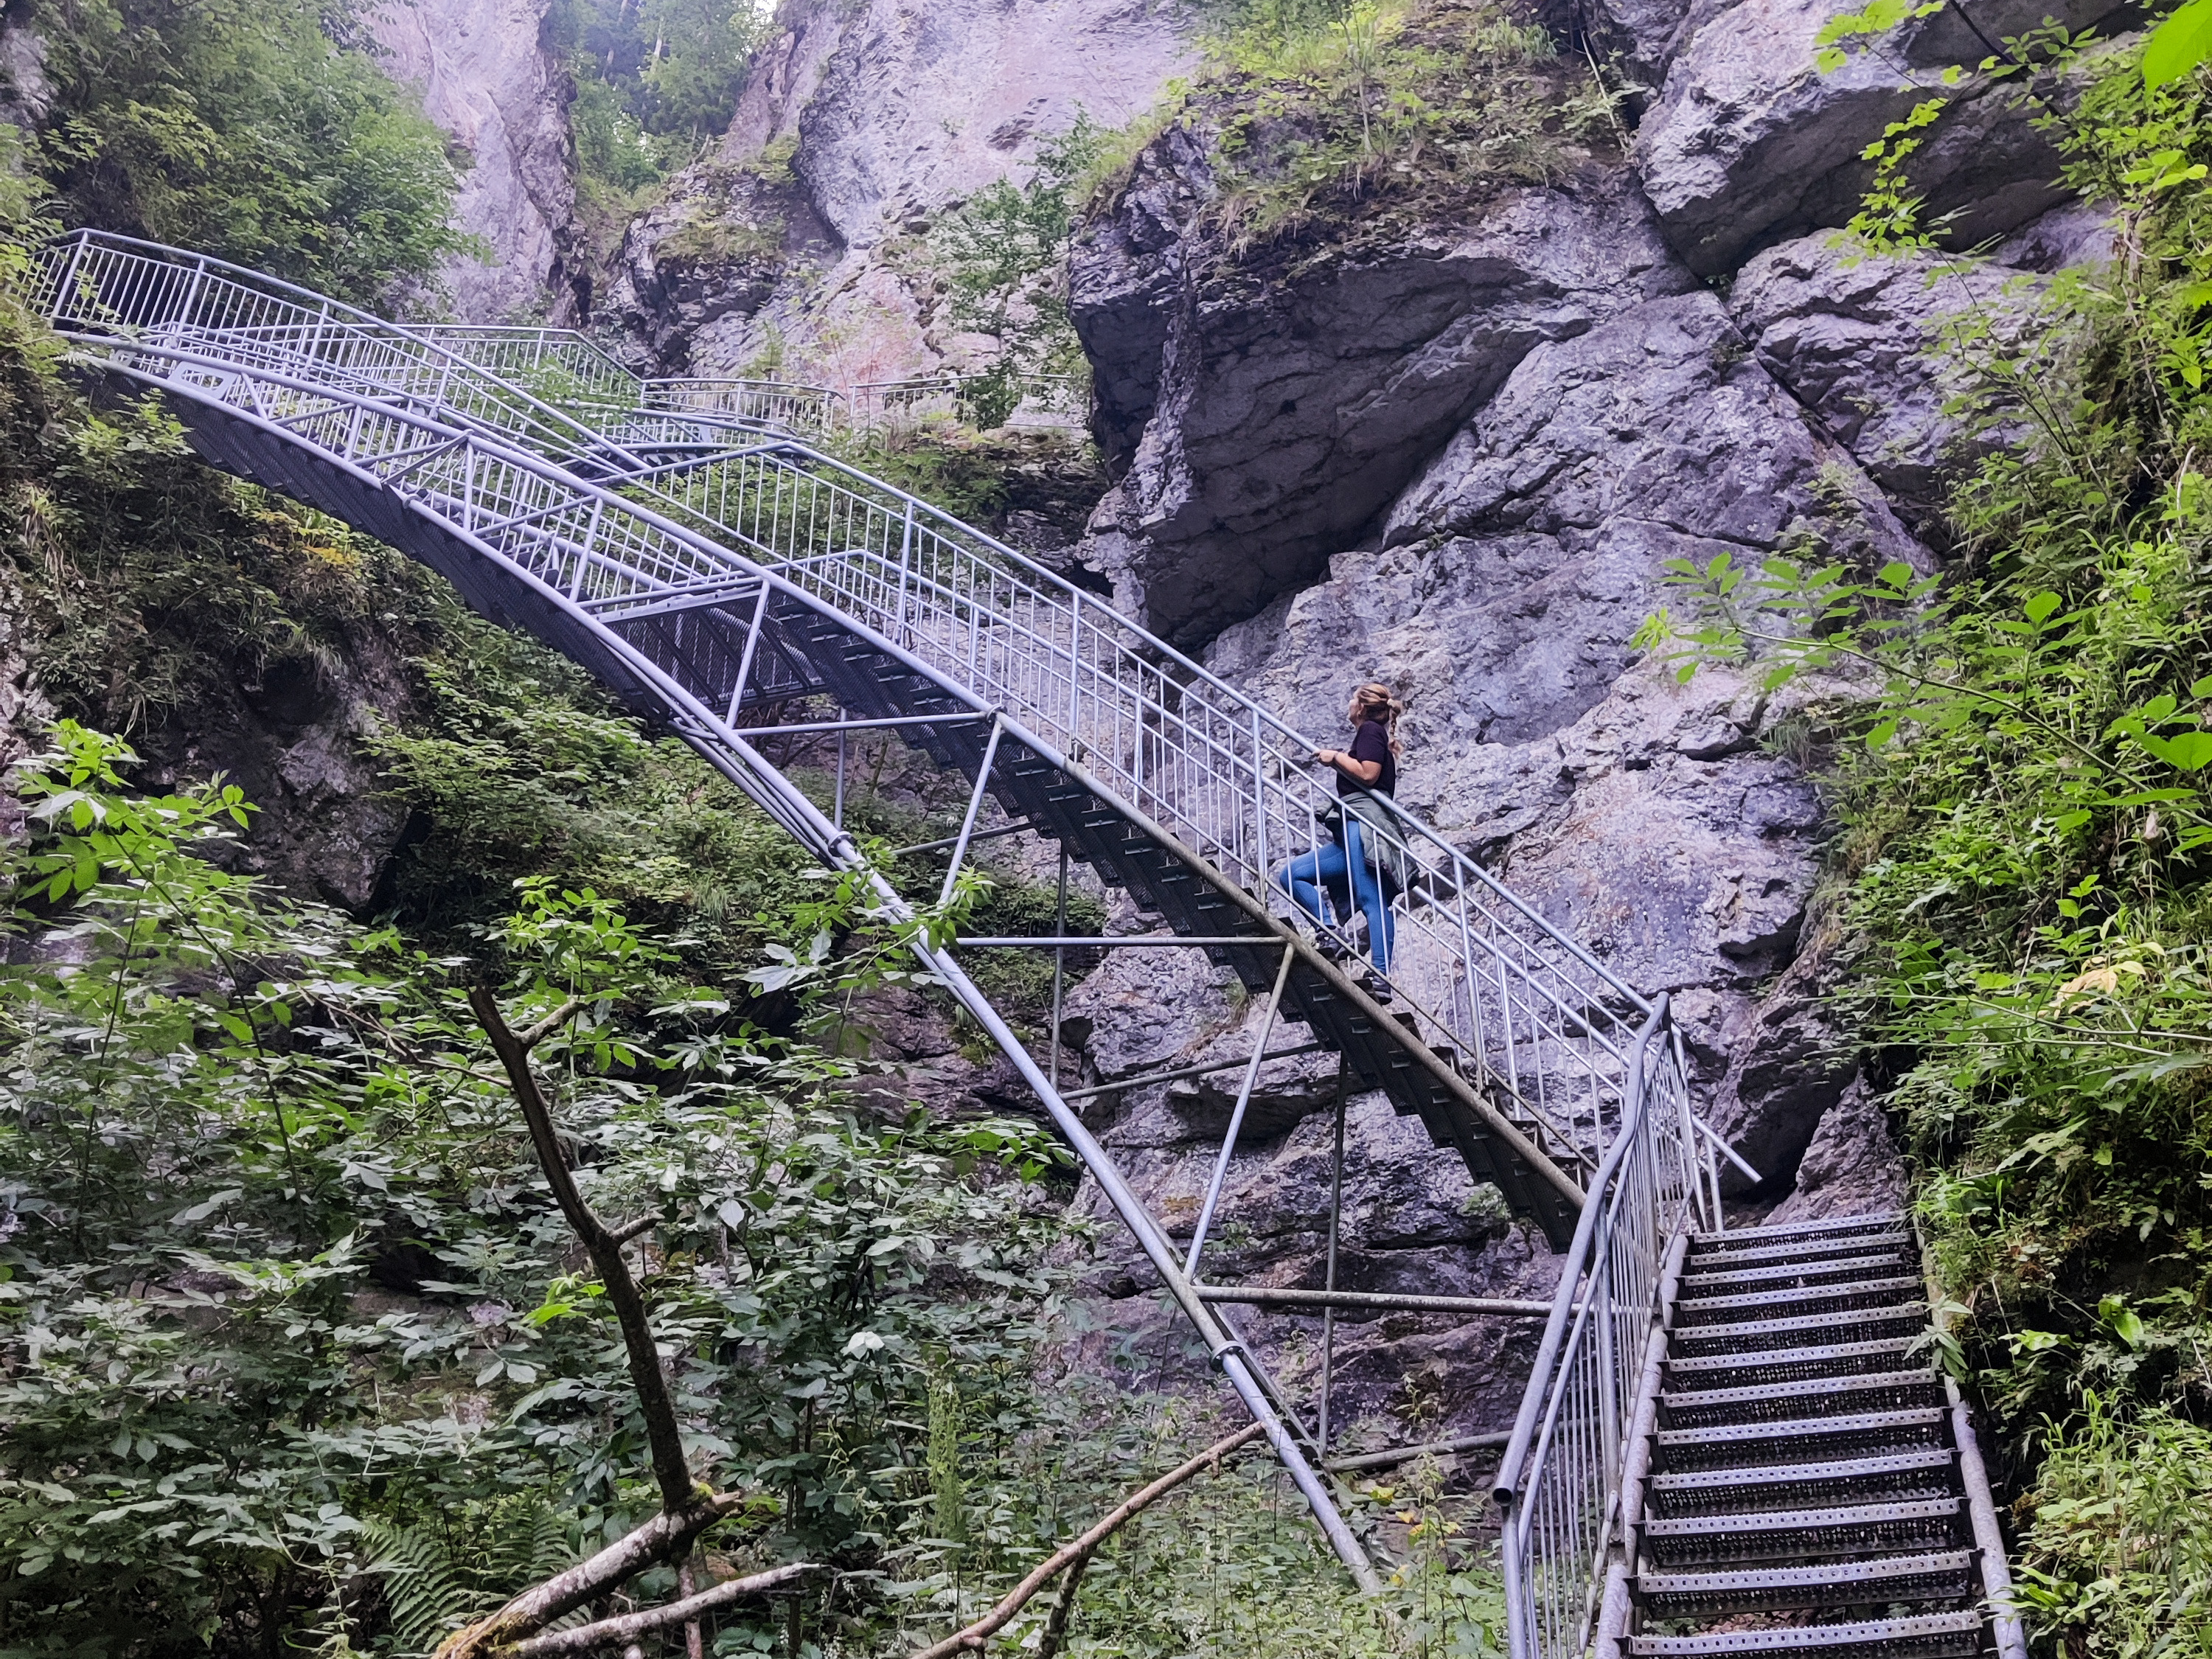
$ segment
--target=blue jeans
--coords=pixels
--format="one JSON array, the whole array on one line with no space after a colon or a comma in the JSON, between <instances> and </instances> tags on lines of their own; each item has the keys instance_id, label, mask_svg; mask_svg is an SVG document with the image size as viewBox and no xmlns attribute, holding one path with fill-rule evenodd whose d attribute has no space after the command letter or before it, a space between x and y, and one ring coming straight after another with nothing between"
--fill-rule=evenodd
<instances>
[{"instance_id":1,"label":"blue jeans","mask_svg":"<svg viewBox=\"0 0 2212 1659\"><path fill-rule=\"evenodd\" d=\"M1332 842L1294 859L1276 872L1275 882L1316 925L1328 926L1321 886L1348 882L1354 901L1367 918L1369 948L1373 965L1378 972L1389 972L1394 942L1394 923L1376 874L1363 854L1362 825L1347 814L1344 822L1345 845Z\"/></svg>"}]
</instances>

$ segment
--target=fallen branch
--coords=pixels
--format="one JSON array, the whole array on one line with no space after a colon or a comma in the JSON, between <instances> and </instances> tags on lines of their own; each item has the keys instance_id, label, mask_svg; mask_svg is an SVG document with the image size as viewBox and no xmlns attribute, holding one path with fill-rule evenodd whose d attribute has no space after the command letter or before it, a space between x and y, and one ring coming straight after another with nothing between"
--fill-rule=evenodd
<instances>
[{"instance_id":1,"label":"fallen branch","mask_svg":"<svg viewBox=\"0 0 2212 1659\"><path fill-rule=\"evenodd\" d=\"M495 1649L499 1659L544 1659L547 1656L581 1653L698 1620L702 1614L743 1600L766 1595L830 1569L820 1564L799 1563L732 1580L665 1606L535 1637Z\"/></svg>"},{"instance_id":2,"label":"fallen branch","mask_svg":"<svg viewBox=\"0 0 2212 1659\"><path fill-rule=\"evenodd\" d=\"M1101 1521L1040 1565L984 1617L951 1637L909 1656L909 1659L945 1659L964 1650L978 1650L1059 1573L1073 1565L1085 1564L1103 1542L1129 1520L1175 1488L1209 1468L1218 1468L1223 1457L1262 1435L1262 1425L1256 1422L1218 1441L1187 1462L1136 1492Z\"/></svg>"},{"instance_id":3,"label":"fallen branch","mask_svg":"<svg viewBox=\"0 0 2212 1659\"><path fill-rule=\"evenodd\" d=\"M650 1565L688 1553L699 1534L743 1504L744 1494L734 1492L714 1495L676 1513L664 1510L597 1553L515 1597L496 1613L449 1636L436 1650L434 1659L472 1659L534 1636L550 1622L616 1588Z\"/></svg>"}]
</instances>

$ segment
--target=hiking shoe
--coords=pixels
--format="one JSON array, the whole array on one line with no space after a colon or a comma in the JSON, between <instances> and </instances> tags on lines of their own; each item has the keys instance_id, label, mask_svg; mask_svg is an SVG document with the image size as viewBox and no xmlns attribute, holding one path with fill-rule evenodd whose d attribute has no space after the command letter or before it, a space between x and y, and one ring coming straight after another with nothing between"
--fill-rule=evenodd
<instances>
[{"instance_id":1,"label":"hiking shoe","mask_svg":"<svg viewBox=\"0 0 2212 1659\"><path fill-rule=\"evenodd\" d=\"M1345 942L1333 932L1321 929L1315 934L1315 943L1321 956L1328 962L1340 963L1347 959L1350 952Z\"/></svg>"},{"instance_id":2,"label":"hiking shoe","mask_svg":"<svg viewBox=\"0 0 2212 1659\"><path fill-rule=\"evenodd\" d=\"M1393 1001L1393 992L1389 984L1376 973L1370 970L1363 975L1359 982L1362 989L1376 1001L1387 1006Z\"/></svg>"}]
</instances>

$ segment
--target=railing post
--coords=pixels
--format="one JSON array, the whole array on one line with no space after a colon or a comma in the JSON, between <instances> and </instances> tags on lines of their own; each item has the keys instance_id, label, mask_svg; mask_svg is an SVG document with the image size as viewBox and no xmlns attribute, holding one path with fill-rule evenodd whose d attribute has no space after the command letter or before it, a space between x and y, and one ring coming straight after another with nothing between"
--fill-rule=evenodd
<instances>
[{"instance_id":1,"label":"railing post","mask_svg":"<svg viewBox=\"0 0 2212 1659\"><path fill-rule=\"evenodd\" d=\"M72 240L69 258L56 285L52 304L48 314L48 320L58 327L62 320L64 298L74 283L89 240L88 233L81 232Z\"/></svg>"},{"instance_id":2,"label":"railing post","mask_svg":"<svg viewBox=\"0 0 2212 1659\"><path fill-rule=\"evenodd\" d=\"M1618 1382L1616 1315L1609 1249L1604 1258L1592 1263L1592 1283L1589 1294L1595 1305L1589 1316L1595 1326L1599 1340L1598 1368L1601 1452L1605 1491L1608 1509L1617 1497L1621 1472L1621 1431Z\"/></svg>"},{"instance_id":3,"label":"railing post","mask_svg":"<svg viewBox=\"0 0 2212 1659\"><path fill-rule=\"evenodd\" d=\"M206 277L206 258L203 255L195 260L192 276L179 309L175 320L179 327L188 327Z\"/></svg>"},{"instance_id":4,"label":"railing post","mask_svg":"<svg viewBox=\"0 0 2212 1659\"><path fill-rule=\"evenodd\" d=\"M910 495L905 501L899 569L899 583L896 615L891 636L895 641L903 643L907 616L915 524L915 501Z\"/></svg>"}]
</instances>

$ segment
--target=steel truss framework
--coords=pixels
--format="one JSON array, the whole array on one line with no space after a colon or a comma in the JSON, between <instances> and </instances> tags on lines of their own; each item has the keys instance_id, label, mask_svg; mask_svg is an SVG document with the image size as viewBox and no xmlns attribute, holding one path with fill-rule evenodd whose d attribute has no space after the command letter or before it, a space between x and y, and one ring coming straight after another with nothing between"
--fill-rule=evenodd
<instances>
[{"instance_id":1,"label":"steel truss framework","mask_svg":"<svg viewBox=\"0 0 2212 1659\"><path fill-rule=\"evenodd\" d=\"M1322 836L1331 799L1306 739L1187 657L994 540L761 422L779 418L545 396L544 343L489 331L411 331L259 275L155 245L82 232L46 247L33 276L36 301L86 369L162 392L211 463L331 513L441 571L480 612L533 634L594 673L633 709L676 732L822 861L860 875L887 921L918 918L842 828L844 739L856 728L891 732L973 781L944 891L979 838L987 799L1062 851L1087 863L1166 922L1142 943L1199 948L1267 1000L1195 1227L1181 1248L1149 1213L1077 1110L1079 1100L1148 1080L1062 1090L1056 1012L1066 951L1135 941L1038 938L939 943L916 927L914 948L1018 1069L1267 1437L1337 1552L1364 1587L1380 1582L1324 1480L1334 1317L1424 1299L1369 1296L1337 1285L1346 1097L1376 1087L1569 1255L1534 1380L1504 1464L1515 1654L1579 1651L1617 1518L1623 1413L1671 1239L1720 1223L1714 1138L1699 1135L1664 998L1650 1003L1437 833L1408 817L1394 851L1407 875L1387 978L1318 947L1273 872ZM1325 1282L1297 1297L1203 1281L1202 1255L1274 1025L1294 1018L1340 1060ZM1042 1064L962 969L963 951L1004 944L1055 951L1055 1018ZM1237 1304L1322 1310L1324 1365L1310 1425L1278 1387L1223 1310ZM769 733L837 737L838 793L826 813L762 753ZM1536 1307L1434 1297L1413 1311L1522 1316ZM581 358L551 364L573 381L618 386Z\"/></svg>"}]
</instances>

